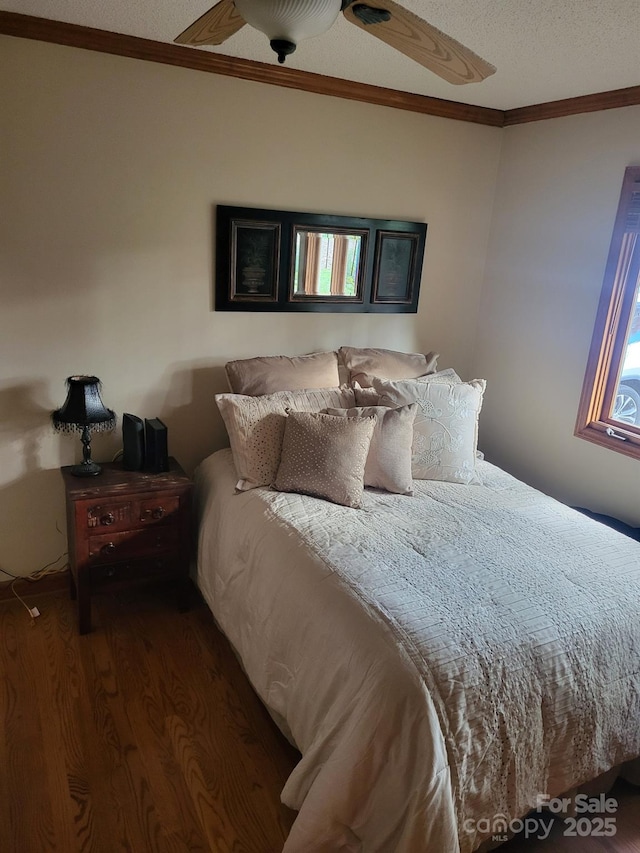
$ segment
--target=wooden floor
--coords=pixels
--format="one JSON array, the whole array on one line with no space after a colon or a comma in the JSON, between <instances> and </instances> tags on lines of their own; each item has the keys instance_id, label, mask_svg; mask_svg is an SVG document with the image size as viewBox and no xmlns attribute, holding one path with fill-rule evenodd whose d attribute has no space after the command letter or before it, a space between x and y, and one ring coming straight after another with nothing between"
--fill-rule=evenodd
<instances>
[{"instance_id":1,"label":"wooden floor","mask_svg":"<svg viewBox=\"0 0 640 853\"><path fill-rule=\"evenodd\" d=\"M162 594L144 591L95 598L93 634L78 637L73 609L65 594L52 594L33 599L43 614L33 623L19 602L0 602L0 853L88 852L95 853L197 853L279 853L295 815L279 803L279 792L299 756L279 733L251 689L225 639L218 633L204 604L180 615ZM559 825L547 841L515 839L499 849L513 853L640 853L640 796L637 790L620 783L612 793L620 800L615 838L567 838Z\"/></svg>"},{"instance_id":2,"label":"wooden floor","mask_svg":"<svg viewBox=\"0 0 640 853\"><path fill-rule=\"evenodd\" d=\"M89 852L94 853L182 853L200 851L255 853L280 852L295 814L280 804L279 793L299 757L279 733L249 685L224 638L218 633L204 604L185 614L177 613L171 602L147 590L94 598L94 633L78 637L74 612L64 593L32 599L43 613L33 625L25 609L18 602L0 604L0 853Z\"/></svg>"}]
</instances>

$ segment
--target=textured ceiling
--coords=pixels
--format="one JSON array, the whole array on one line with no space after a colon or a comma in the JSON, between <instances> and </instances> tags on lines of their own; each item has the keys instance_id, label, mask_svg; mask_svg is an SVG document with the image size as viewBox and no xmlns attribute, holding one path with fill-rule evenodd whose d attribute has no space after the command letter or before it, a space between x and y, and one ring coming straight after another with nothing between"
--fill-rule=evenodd
<instances>
[{"instance_id":1,"label":"textured ceiling","mask_svg":"<svg viewBox=\"0 0 640 853\"><path fill-rule=\"evenodd\" d=\"M483 82L459 87L445 82L389 47L350 24L341 15L329 33L301 43L296 53L287 59L287 65L297 69L470 104L505 109L640 85L640 63L638 51L640 24L638 0L426 0L405 0L403 5L464 44L497 67L497 73ZM208 0L11 0L0 0L1 9L170 43L185 28L214 4ZM247 26L218 48L194 48L257 61L278 64L265 36Z\"/></svg>"}]
</instances>

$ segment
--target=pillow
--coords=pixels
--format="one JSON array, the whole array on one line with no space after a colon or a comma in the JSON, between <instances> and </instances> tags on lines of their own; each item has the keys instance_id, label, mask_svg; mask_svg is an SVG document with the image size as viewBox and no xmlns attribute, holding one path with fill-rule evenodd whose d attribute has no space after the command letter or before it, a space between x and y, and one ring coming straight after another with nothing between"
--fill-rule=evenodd
<instances>
[{"instance_id":1,"label":"pillow","mask_svg":"<svg viewBox=\"0 0 640 853\"><path fill-rule=\"evenodd\" d=\"M438 353L431 352L426 355L418 353L407 353L383 349L365 348L341 347L339 351L340 358L349 372L349 381L360 381L360 375L367 374L392 379L412 378L436 371Z\"/></svg>"},{"instance_id":2,"label":"pillow","mask_svg":"<svg viewBox=\"0 0 640 853\"><path fill-rule=\"evenodd\" d=\"M323 352L297 357L278 356L259 357L228 362L225 367L230 389L234 393L252 396L268 394L280 391L336 387L340 385L337 354L333 352Z\"/></svg>"},{"instance_id":3,"label":"pillow","mask_svg":"<svg viewBox=\"0 0 640 853\"><path fill-rule=\"evenodd\" d=\"M378 406L379 402L379 393L372 387L363 387L355 380L352 385L354 391L357 407L367 407ZM370 377L364 376L365 381L369 381Z\"/></svg>"},{"instance_id":4,"label":"pillow","mask_svg":"<svg viewBox=\"0 0 640 853\"><path fill-rule=\"evenodd\" d=\"M469 484L474 480L477 443L478 418L486 385L483 379L457 383L447 382L425 382L413 380L395 381L376 379L374 383L375 390L380 394L380 405L399 406L414 402L418 403L418 411L415 418L412 454L412 474L415 479L427 479Z\"/></svg>"},{"instance_id":5,"label":"pillow","mask_svg":"<svg viewBox=\"0 0 640 853\"><path fill-rule=\"evenodd\" d=\"M270 395L250 396L227 394L218 394L215 398L229 435L233 458L239 479L236 486L237 490L245 490L272 483L279 465L287 408L305 411L318 412L329 407L350 407L356 404L354 393L347 385L339 388L313 389L278 392Z\"/></svg>"},{"instance_id":6,"label":"pillow","mask_svg":"<svg viewBox=\"0 0 640 853\"><path fill-rule=\"evenodd\" d=\"M325 411L329 414L342 417L374 417L375 425L364 473L364 485L399 494L413 495L412 462L413 427L417 409L416 403L398 408L388 408L380 406L360 407L346 409L330 408Z\"/></svg>"},{"instance_id":7,"label":"pillow","mask_svg":"<svg viewBox=\"0 0 640 853\"><path fill-rule=\"evenodd\" d=\"M375 423L375 418L349 418L335 417L327 414L291 411L286 420L281 459L274 485L277 490L300 493L322 498L345 506L359 508L362 499L364 471Z\"/></svg>"},{"instance_id":8,"label":"pillow","mask_svg":"<svg viewBox=\"0 0 640 853\"><path fill-rule=\"evenodd\" d=\"M457 374L455 370L451 368L445 369L428 374L419 376L415 378L415 381L420 382L440 382L458 384L462 382L461 377Z\"/></svg>"},{"instance_id":9,"label":"pillow","mask_svg":"<svg viewBox=\"0 0 640 853\"><path fill-rule=\"evenodd\" d=\"M374 380L381 377L370 376L364 373L360 378L360 382L354 381L352 384L358 406L375 406L379 405L380 396L374 386ZM451 367L444 370L416 377L414 380L401 380L404 381L427 382L440 382L459 383L463 381Z\"/></svg>"}]
</instances>

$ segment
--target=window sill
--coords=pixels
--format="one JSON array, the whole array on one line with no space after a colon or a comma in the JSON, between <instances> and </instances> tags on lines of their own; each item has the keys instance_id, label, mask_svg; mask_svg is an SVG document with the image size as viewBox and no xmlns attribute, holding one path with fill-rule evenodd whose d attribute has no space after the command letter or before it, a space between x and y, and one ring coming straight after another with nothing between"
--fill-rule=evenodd
<instances>
[{"instance_id":1,"label":"window sill","mask_svg":"<svg viewBox=\"0 0 640 853\"><path fill-rule=\"evenodd\" d=\"M576 436L614 451L640 460L640 434L634 431L628 430L618 424L614 425L604 421L592 421L583 426L578 426L574 434Z\"/></svg>"}]
</instances>

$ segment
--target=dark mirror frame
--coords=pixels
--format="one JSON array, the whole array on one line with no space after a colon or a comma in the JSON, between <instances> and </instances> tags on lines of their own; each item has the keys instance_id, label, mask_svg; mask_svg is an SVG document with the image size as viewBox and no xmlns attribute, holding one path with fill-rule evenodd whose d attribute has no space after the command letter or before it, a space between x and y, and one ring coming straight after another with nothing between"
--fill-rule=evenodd
<instances>
[{"instance_id":1,"label":"dark mirror frame","mask_svg":"<svg viewBox=\"0 0 640 853\"><path fill-rule=\"evenodd\" d=\"M357 313L413 313L417 311L427 227L424 223L218 205L216 209L215 282L215 309L222 311L338 312ZM357 299L351 296L292 293L295 265L295 233L300 230L356 234L362 237L357 293ZM253 230L257 239L251 240Z\"/></svg>"}]
</instances>

